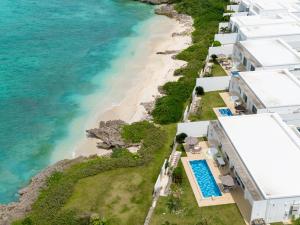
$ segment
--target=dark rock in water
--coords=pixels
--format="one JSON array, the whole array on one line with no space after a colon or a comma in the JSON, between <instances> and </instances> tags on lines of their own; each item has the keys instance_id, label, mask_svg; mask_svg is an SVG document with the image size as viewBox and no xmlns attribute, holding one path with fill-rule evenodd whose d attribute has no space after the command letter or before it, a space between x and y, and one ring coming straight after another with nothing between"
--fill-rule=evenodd
<instances>
[{"instance_id":1,"label":"dark rock in water","mask_svg":"<svg viewBox=\"0 0 300 225\"><path fill-rule=\"evenodd\" d=\"M157 5L169 3L169 0L139 0L140 2L149 3L147 4Z\"/></svg>"},{"instance_id":2,"label":"dark rock in water","mask_svg":"<svg viewBox=\"0 0 300 225\"><path fill-rule=\"evenodd\" d=\"M125 142L121 136L121 130L122 126L126 124L124 121L120 120L113 120L111 121L101 121L98 128L91 129L86 131L88 137L96 138L101 140L102 142L97 143L97 147L99 148L110 149L117 147L127 147L126 143Z\"/></svg>"},{"instance_id":3,"label":"dark rock in water","mask_svg":"<svg viewBox=\"0 0 300 225\"><path fill-rule=\"evenodd\" d=\"M10 225L14 221L25 217L27 213L31 211L32 204L36 201L39 195L40 190L44 188L47 180L50 175L55 172L60 172L64 170L77 163L83 162L89 158L80 157L70 160L63 160L58 162L53 165L48 167L32 178L30 184L26 187L20 190L19 191L20 198L18 202L13 202L7 205L0 205L0 225Z\"/></svg>"}]
</instances>

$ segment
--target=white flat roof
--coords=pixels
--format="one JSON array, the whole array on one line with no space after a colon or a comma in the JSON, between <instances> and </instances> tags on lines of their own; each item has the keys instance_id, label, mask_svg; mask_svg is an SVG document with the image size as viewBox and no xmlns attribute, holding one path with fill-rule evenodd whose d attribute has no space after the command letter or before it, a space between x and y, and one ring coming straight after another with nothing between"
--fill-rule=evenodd
<instances>
[{"instance_id":1,"label":"white flat roof","mask_svg":"<svg viewBox=\"0 0 300 225\"><path fill-rule=\"evenodd\" d=\"M288 23L300 21L298 17L296 15L290 14L278 14L277 16L273 17L264 17L259 15L251 16L239 16L231 17L230 20L234 23L238 24L240 27L249 26L263 25L274 24Z\"/></svg>"},{"instance_id":2,"label":"white flat roof","mask_svg":"<svg viewBox=\"0 0 300 225\"><path fill-rule=\"evenodd\" d=\"M246 37L251 38L271 37L289 36L296 35L300 35L300 23L283 23L279 24L261 25L244 27L240 28L240 30Z\"/></svg>"},{"instance_id":3,"label":"white flat roof","mask_svg":"<svg viewBox=\"0 0 300 225\"><path fill-rule=\"evenodd\" d=\"M300 55L294 50L285 42L279 39L261 39L259 40L253 40L241 41L240 43L258 62L263 66L274 66L295 65L300 64Z\"/></svg>"},{"instance_id":4,"label":"white flat roof","mask_svg":"<svg viewBox=\"0 0 300 225\"><path fill-rule=\"evenodd\" d=\"M282 4L278 3L280 2L272 1L264 1L258 0L253 3L253 6L254 4L257 8L258 7L263 10L279 10L286 9L286 7ZM286 2L283 3L286 4Z\"/></svg>"},{"instance_id":5,"label":"white flat roof","mask_svg":"<svg viewBox=\"0 0 300 225\"><path fill-rule=\"evenodd\" d=\"M241 72L240 76L245 82L249 88L253 91L256 96L263 104L267 108L277 107L294 106L300 106L300 81L292 74L286 70L259 70L261 71L247 72Z\"/></svg>"},{"instance_id":6,"label":"white flat roof","mask_svg":"<svg viewBox=\"0 0 300 225\"><path fill-rule=\"evenodd\" d=\"M299 162L300 156L300 152L299 139L296 135L281 119L277 114L253 114L255 115L250 115L226 117L219 117L220 122L240 157L257 186L261 191L265 198L272 198L285 197L300 196Z\"/></svg>"}]
</instances>

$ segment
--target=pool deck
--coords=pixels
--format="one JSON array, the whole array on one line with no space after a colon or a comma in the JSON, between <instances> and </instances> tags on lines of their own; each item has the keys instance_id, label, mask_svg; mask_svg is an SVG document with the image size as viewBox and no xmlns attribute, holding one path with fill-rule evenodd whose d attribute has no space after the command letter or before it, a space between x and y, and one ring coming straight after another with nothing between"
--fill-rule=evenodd
<instances>
[{"instance_id":1,"label":"pool deck","mask_svg":"<svg viewBox=\"0 0 300 225\"><path fill-rule=\"evenodd\" d=\"M181 157L182 162L184 167L190 183L195 196L199 207L215 205L219 205L226 204L235 203L234 199L230 193L225 193L220 190L223 196L207 198L203 198L202 195L199 185L197 183L196 179L189 163L189 161L194 160L206 160L209 167L218 185L221 184L220 176L222 176L221 169L219 169L214 160L207 155L208 147L206 142L201 142L200 144L202 148L201 152L196 154L194 154L187 152L187 157Z\"/></svg>"},{"instance_id":2,"label":"pool deck","mask_svg":"<svg viewBox=\"0 0 300 225\"><path fill-rule=\"evenodd\" d=\"M231 100L229 92L220 92L219 94L223 100L226 106L224 107L217 107L213 108L214 113L218 116L216 117L220 117L224 116L219 112L219 109L224 109L229 108L233 115L237 115L237 113L234 106L234 102L232 101Z\"/></svg>"},{"instance_id":3,"label":"pool deck","mask_svg":"<svg viewBox=\"0 0 300 225\"><path fill-rule=\"evenodd\" d=\"M213 206L218 205L231 204L236 203L244 219L246 224L249 224L250 217L251 211L251 207L248 201L244 199L244 194L241 188L237 187L233 190L229 192L223 192L220 187L221 194L223 195L219 197L203 198L201 191L193 172L191 167L188 161L195 160L206 160L209 167L219 187L221 183L220 177L228 172L226 168L219 168L215 161L207 152L209 149L208 143L204 141L198 144L202 149L200 153L195 153L195 154L188 152L186 157L180 157L191 186L198 205L200 207Z\"/></svg>"}]
</instances>

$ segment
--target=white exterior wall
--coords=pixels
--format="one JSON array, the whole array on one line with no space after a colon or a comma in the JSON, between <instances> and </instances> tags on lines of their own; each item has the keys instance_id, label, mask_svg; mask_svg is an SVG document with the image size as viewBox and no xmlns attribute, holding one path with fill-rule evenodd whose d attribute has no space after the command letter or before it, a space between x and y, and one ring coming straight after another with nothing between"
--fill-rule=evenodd
<instances>
[{"instance_id":1,"label":"white exterior wall","mask_svg":"<svg viewBox=\"0 0 300 225\"><path fill-rule=\"evenodd\" d=\"M214 40L218 41L222 44L224 45L227 44L232 44L236 43L237 39L237 33L228 33L224 34L216 34L214 38Z\"/></svg>"},{"instance_id":2,"label":"white exterior wall","mask_svg":"<svg viewBox=\"0 0 300 225\"><path fill-rule=\"evenodd\" d=\"M226 44L228 45L225 45L217 47L210 47L209 50L209 56L214 55L212 54L220 55L218 54L223 54L227 56L231 56L233 51L233 46L235 45L231 44Z\"/></svg>"},{"instance_id":3,"label":"white exterior wall","mask_svg":"<svg viewBox=\"0 0 300 225\"><path fill-rule=\"evenodd\" d=\"M267 201L265 200L261 200L263 201L254 201L252 206L251 217L250 216L251 221L255 219L264 218L265 218L267 206Z\"/></svg>"},{"instance_id":4,"label":"white exterior wall","mask_svg":"<svg viewBox=\"0 0 300 225\"><path fill-rule=\"evenodd\" d=\"M251 219L251 220L259 218L264 218L267 223L286 221L292 218L291 210L293 205L296 205L300 204L300 197L289 197L291 198L286 197L288 198L268 199L270 200L255 201L252 208ZM298 217L300 212L299 211L293 216Z\"/></svg>"},{"instance_id":5,"label":"white exterior wall","mask_svg":"<svg viewBox=\"0 0 300 225\"><path fill-rule=\"evenodd\" d=\"M227 10L231 10L237 12L239 11L239 5L227 5Z\"/></svg>"},{"instance_id":6,"label":"white exterior wall","mask_svg":"<svg viewBox=\"0 0 300 225\"><path fill-rule=\"evenodd\" d=\"M248 200L251 206L253 206L253 203L254 201L250 193L247 188L248 187L245 187L244 194L244 198Z\"/></svg>"}]
</instances>

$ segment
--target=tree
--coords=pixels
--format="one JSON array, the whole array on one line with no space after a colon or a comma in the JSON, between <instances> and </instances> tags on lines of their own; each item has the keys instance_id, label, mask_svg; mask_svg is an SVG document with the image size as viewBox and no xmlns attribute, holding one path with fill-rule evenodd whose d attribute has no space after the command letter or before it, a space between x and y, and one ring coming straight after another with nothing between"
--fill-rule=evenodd
<instances>
[{"instance_id":1,"label":"tree","mask_svg":"<svg viewBox=\"0 0 300 225\"><path fill-rule=\"evenodd\" d=\"M202 86L197 86L195 90L197 96L205 95L203 94L205 93L204 90Z\"/></svg>"},{"instance_id":2,"label":"tree","mask_svg":"<svg viewBox=\"0 0 300 225\"><path fill-rule=\"evenodd\" d=\"M180 144L184 143L184 141L187 136L187 134L183 133L179 133L181 134L176 135L176 142Z\"/></svg>"}]
</instances>

